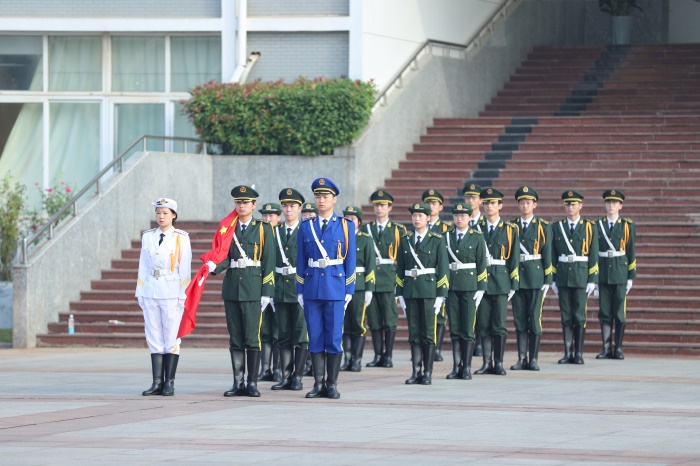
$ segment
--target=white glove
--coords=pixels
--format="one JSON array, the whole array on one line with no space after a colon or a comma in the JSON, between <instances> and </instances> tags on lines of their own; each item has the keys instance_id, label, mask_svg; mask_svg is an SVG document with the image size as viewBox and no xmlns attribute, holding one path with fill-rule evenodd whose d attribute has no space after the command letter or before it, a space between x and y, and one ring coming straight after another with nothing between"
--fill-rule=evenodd
<instances>
[{"instance_id":1,"label":"white glove","mask_svg":"<svg viewBox=\"0 0 700 466\"><path fill-rule=\"evenodd\" d=\"M269 303L272 308L273 312L276 312L276 309L274 303L274 298L272 297L270 297L270 301Z\"/></svg>"},{"instance_id":2,"label":"white glove","mask_svg":"<svg viewBox=\"0 0 700 466\"><path fill-rule=\"evenodd\" d=\"M142 309L144 309L144 304L143 297L139 296L137 299L139 306Z\"/></svg>"},{"instance_id":3,"label":"white glove","mask_svg":"<svg viewBox=\"0 0 700 466\"><path fill-rule=\"evenodd\" d=\"M208 260L207 265L209 269L209 273L211 273L215 270L216 266L215 262L209 261Z\"/></svg>"},{"instance_id":4,"label":"white glove","mask_svg":"<svg viewBox=\"0 0 700 466\"><path fill-rule=\"evenodd\" d=\"M364 302L365 306L367 306L371 303L373 294L373 292L369 291L365 291L364 298Z\"/></svg>"},{"instance_id":5,"label":"white glove","mask_svg":"<svg viewBox=\"0 0 700 466\"><path fill-rule=\"evenodd\" d=\"M541 289L543 292L543 299L545 298L547 294L550 287L550 285L546 284L544 284Z\"/></svg>"},{"instance_id":6,"label":"white glove","mask_svg":"<svg viewBox=\"0 0 700 466\"><path fill-rule=\"evenodd\" d=\"M271 301L271 297L266 296L262 296L260 302L261 309L263 312Z\"/></svg>"},{"instance_id":7,"label":"white glove","mask_svg":"<svg viewBox=\"0 0 700 466\"><path fill-rule=\"evenodd\" d=\"M443 303L444 305L445 298L443 297L437 297L435 301L434 308L435 315L437 315L440 313Z\"/></svg>"},{"instance_id":8,"label":"white glove","mask_svg":"<svg viewBox=\"0 0 700 466\"><path fill-rule=\"evenodd\" d=\"M297 297L298 302L301 307L303 308L304 304L303 294L298 294Z\"/></svg>"},{"instance_id":9,"label":"white glove","mask_svg":"<svg viewBox=\"0 0 700 466\"><path fill-rule=\"evenodd\" d=\"M180 298L179 297L177 304L177 311L181 314L184 312L185 300L186 299Z\"/></svg>"},{"instance_id":10,"label":"white glove","mask_svg":"<svg viewBox=\"0 0 700 466\"><path fill-rule=\"evenodd\" d=\"M591 295L595 290L596 289L596 285L593 283L589 283L586 285L586 289L587 297Z\"/></svg>"},{"instance_id":11,"label":"white glove","mask_svg":"<svg viewBox=\"0 0 700 466\"><path fill-rule=\"evenodd\" d=\"M351 294L347 294L345 295L344 310L346 310L349 303L352 299L353 296Z\"/></svg>"},{"instance_id":12,"label":"white glove","mask_svg":"<svg viewBox=\"0 0 700 466\"><path fill-rule=\"evenodd\" d=\"M508 294L508 296L507 300L510 301L515 293L515 290L510 290Z\"/></svg>"},{"instance_id":13,"label":"white glove","mask_svg":"<svg viewBox=\"0 0 700 466\"><path fill-rule=\"evenodd\" d=\"M552 283L551 287L555 294L558 296L558 287L556 283Z\"/></svg>"},{"instance_id":14,"label":"white glove","mask_svg":"<svg viewBox=\"0 0 700 466\"><path fill-rule=\"evenodd\" d=\"M405 300L403 296L398 296L397 298L402 309L404 313L404 316L406 316L406 305Z\"/></svg>"},{"instance_id":15,"label":"white glove","mask_svg":"<svg viewBox=\"0 0 700 466\"><path fill-rule=\"evenodd\" d=\"M627 280L626 289L626 294L628 294L633 285L633 280Z\"/></svg>"},{"instance_id":16,"label":"white glove","mask_svg":"<svg viewBox=\"0 0 700 466\"><path fill-rule=\"evenodd\" d=\"M475 307L478 308L481 301L482 301L485 291L483 290L479 290L477 291L476 291L474 296L473 299L475 302Z\"/></svg>"}]
</instances>

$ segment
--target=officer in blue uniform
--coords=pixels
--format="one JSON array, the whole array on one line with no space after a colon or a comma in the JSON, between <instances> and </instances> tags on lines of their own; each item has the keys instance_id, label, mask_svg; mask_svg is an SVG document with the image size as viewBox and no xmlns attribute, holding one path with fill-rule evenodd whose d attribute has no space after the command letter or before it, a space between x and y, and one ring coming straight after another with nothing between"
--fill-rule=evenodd
<instances>
[{"instance_id":1,"label":"officer in blue uniform","mask_svg":"<svg viewBox=\"0 0 700 466\"><path fill-rule=\"evenodd\" d=\"M333 207L337 201L338 188L329 178L318 178L311 184L318 213L317 217L307 219L302 222L297 238L297 292L300 305L303 307L309 336L309 353L311 354L315 384L312 390L306 394L307 398L327 397L333 399L339 398L340 394L337 389L337 380L342 360L342 333L345 309L352 298L355 290L356 249L353 223L349 220L334 214Z\"/></svg>"}]
</instances>

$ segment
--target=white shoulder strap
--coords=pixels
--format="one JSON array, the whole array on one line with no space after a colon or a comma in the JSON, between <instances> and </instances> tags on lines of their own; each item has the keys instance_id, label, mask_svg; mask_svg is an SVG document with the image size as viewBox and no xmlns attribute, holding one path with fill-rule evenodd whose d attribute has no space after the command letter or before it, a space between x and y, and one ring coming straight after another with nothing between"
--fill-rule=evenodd
<instances>
[{"instance_id":1,"label":"white shoulder strap","mask_svg":"<svg viewBox=\"0 0 700 466\"><path fill-rule=\"evenodd\" d=\"M376 258L380 260L382 260L383 259L380 252L378 248L370 227L370 224L368 223L366 228L368 233L372 239L374 248L375 250Z\"/></svg>"},{"instance_id":2,"label":"white shoulder strap","mask_svg":"<svg viewBox=\"0 0 700 466\"><path fill-rule=\"evenodd\" d=\"M309 226L312 232L312 234L317 245L324 259L328 260L330 259L325 249L322 245L318 238L314 227L312 222L310 222Z\"/></svg>"},{"instance_id":3,"label":"white shoulder strap","mask_svg":"<svg viewBox=\"0 0 700 466\"><path fill-rule=\"evenodd\" d=\"M615 250L615 248L611 242L605 230L604 224L602 223L602 219L600 219L599 222L600 228L603 235L610 249L608 250Z\"/></svg>"},{"instance_id":4,"label":"white shoulder strap","mask_svg":"<svg viewBox=\"0 0 700 466\"><path fill-rule=\"evenodd\" d=\"M284 249L281 243L279 227L279 225L274 228L276 228L277 236L277 240L282 259L284 263L285 264L289 267L291 267L291 265L286 256L284 252Z\"/></svg>"},{"instance_id":5,"label":"white shoulder strap","mask_svg":"<svg viewBox=\"0 0 700 466\"><path fill-rule=\"evenodd\" d=\"M426 269L425 268L415 252L413 248L411 243L411 239L409 237L408 242L409 248L412 255L416 263L419 267L422 270Z\"/></svg>"},{"instance_id":6,"label":"white shoulder strap","mask_svg":"<svg viewBox=\"0 0 700 466\"><path fill-rule=\"evenodd\" d=\"M451 248L450 241L450 234L451 233L447 232L447 248L449 253L455 262L459 264L463 264L462 263L456 256L453 252Z\"/></svg>"},{"instance_id":7,"label":"white shoulder strap","mask_svg":"<svg viewBox=\"0 0 700 466\"><path fill-rule=\"evenodd\" d=\"M564 241L566 244L571 254L571 255L575 256L576 255L574 250L569 241ZM567 236L567 235L563 226L563 220L559 222L560 229L563 235L565 240L566 240Z\"/></svg>"}]
</instances>

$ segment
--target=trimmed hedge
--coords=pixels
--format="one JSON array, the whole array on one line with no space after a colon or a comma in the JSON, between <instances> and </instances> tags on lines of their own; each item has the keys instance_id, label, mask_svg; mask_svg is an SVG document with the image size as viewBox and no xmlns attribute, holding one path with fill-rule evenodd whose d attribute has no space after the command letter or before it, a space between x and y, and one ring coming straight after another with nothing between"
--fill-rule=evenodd
<instances>
[{"instance_id":1,"label":"trimmed hedge","mask_svg":"<svg viewBox=\"0 0 700 466\"><path fill-rule=\"evenodd\" d=\"M245 85L211 82L197 87L191 91L192 98L182 102L185 113L193 123L197 133L208 143L221 144L223 154L268 155L317 155L332 154L334 147L350 144L358 135L369 120L374 103L375 91L373 83L340 79L318 79L310 80L301 78L292 83L258 81Z\"/></svg>"}]
</instances>

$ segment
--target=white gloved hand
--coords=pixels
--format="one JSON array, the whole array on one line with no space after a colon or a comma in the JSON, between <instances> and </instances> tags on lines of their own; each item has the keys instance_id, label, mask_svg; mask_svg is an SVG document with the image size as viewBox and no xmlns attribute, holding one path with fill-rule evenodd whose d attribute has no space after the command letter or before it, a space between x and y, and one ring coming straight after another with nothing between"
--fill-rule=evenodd
<instances>
[{"instance_id":1,"label":"white gloved hand","mask_svg":"<svg viewBox=\"0 0 700 466\"><path fill-rule=\"evenodd\" d=\"M547 294L550 287L550 285L546 284L544 284L541 289L543 292L543 299L545 298Z\"/></svg>"},{"instance_id":2,"label":"white gloved hand","mask_svg":"<svg viewBox=\"0 0 700 466\"><path fill-rule=\"evenodd\" d=\"M269 303L274 313L276 310L274 302L274 298L272 297L270 297L270 301Z\"/></svg>"},{"instance_id":3,"label":"white gloved hand","mask_svg":"<svg viewBox=\"0 0 700 466\"><path fill-rule=\"evenodd\" d=\"M271 301L271 298L267 296L262 296L260 302L261 310L264 312L266 308Z\"/></svg>"},{"instance_id":4,"label":"white gloved hand","mask_svg":"<svg viewBox=\"0 0 700 466\"><path fill-rule=\"evenodd\" d=\"M440 312L444 303L445 299L444 297L437 297L435 301L434 308L435 315L438 315Z\"/></svg>"},{"instance_id":5,"label":"white gloved hand","mask_svg":"<svg viewBox=\"0 0 700 466\"><path fill-rule=\"evenodd\" d=\"M303 294L298 294L297 296L297 300L300 306L303 308L304 304Z\"/></svg>"},{"instance_id":6,"label":"white gloved hand","mask_svg":"<svg viewBox=\"0 0 700 466\"><path fill-rule=\"evenodd\" d=\"M184 298L179 298L177 304L177 311L181 314L184 312L185 300Z\"/></svg>"},{"instance_id":7,"label":"white gloved hand","mask_svg":"<svg viewBox=\"0 0 700 466\"><path fill-rule=\"evenodd\" d=\"M137 299L139 306L142 309L144 309L144 302L143 297L139 296Z\"/></svg>"},{"instance_id":8,"label":"white gloved hand","mask_svg":"<svg viewBox=\"0 0 700 466\"><path fill-rule=\"evenodd\" d=\"M369 291L365 291L364 298L364 305L367 306L371 303L373 294L373 292Z\"/></svg>"},{"instance_id":9,"label":"white gloved hand","mask_svg":"<svg viewBox=\"0 0 700 466\"><path fill-rule=\"evenodd\" d=\"M351 294L347 294L345 295L344 306L344 310L348 308L347 307L349 303L352 299L353 296Z\"/></svg>"},{"instance_id":10,"label":"white gloved hand","mask_svg":"<svg viewBox=\"0 0 700 466\"><path fill-rule=\"evenodd\" d=\"M552 283L551 288L558 297L558 287L556 283Z\"/></svg>"},{"instance_id":11,"label":"white gloved hand","mask_svg":"<svg viewBox=\"0 0 700 466\"><path fill-rule=\"evenodd\" d=\"M405 300L403 296L399 296L397 297L399 304L404 311L404 314L405 316L406 306Z\"/></svg>"},{"instance_id":12,"label":"white gloved hand","mask_svg":"<svg viewBox=\"0 0 700 466\"><path fill-rule=\"evenodd\" d=\"M215 262L209 261L206 263L209 269L209 273L211 273L215 270L216 266Z\"/></svg>"},{"instance_id":13,"label":"white gloved hand","mask_svg":"<svg viewBox=\"0 0 700 466\"><path fill-rule=\"evenodd\" d=\"M626 289L626 295L628 294L633 285L633 280L627 280Z\"/></svg>"},{"instance_id":14,"label":"white gloved hand","mask_svg":"<svg viewBox=\"0 0 700 466\"><path fill-rule=\"evenodd\" d=\"M592 283L588 283L586 286L586 292L588 298L596 289L596 284Z\"/></svg>"},{"instance_id":15,"label":"white gloved hand","mask_svg":"<svg viewBox=\"0 0 700 466\"><path fill-rule=\"evenodd\" d=\"M510 301L515 293L515 290L510 290L508 294L508 296L507 301Z\"/></svg>"},{"instance_id":16,"label":"white gloved hand","mask_svg":"<svg viewBox=\"0 0 700 466\"><path fill-rule=\"evenodd\" d=\"M482 301L485 291L483 290L477 290L474 295L473 299L475 302L475 307L478 308L481 301Z\"/></svg>"}]
</instances>

